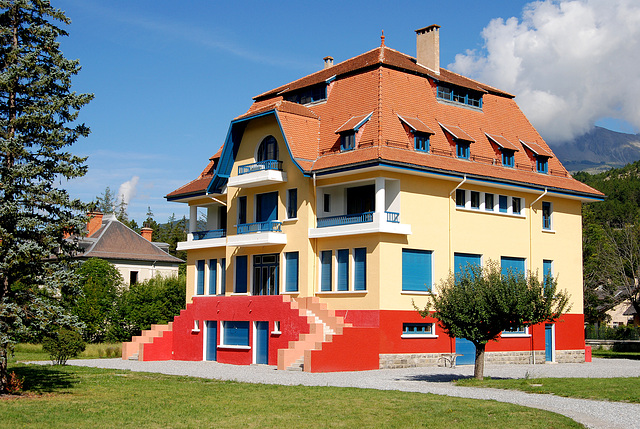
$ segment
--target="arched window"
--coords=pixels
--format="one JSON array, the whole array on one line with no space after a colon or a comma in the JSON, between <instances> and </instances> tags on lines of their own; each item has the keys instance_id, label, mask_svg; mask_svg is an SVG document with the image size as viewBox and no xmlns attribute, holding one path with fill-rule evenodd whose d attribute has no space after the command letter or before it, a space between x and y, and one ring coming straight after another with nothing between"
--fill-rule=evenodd
<instances>
[{"instance_id":1,"label":"arched window","mask_svg":"<svg viewBox=\"0 0 640 429\"><path fill-rule=\"evenodd\" d=\"M278 160L278 147L276 139L271 135L264 138L260 144L257 154L257 161L259 162L269 160Z\"/></svg>"}]
</instances>

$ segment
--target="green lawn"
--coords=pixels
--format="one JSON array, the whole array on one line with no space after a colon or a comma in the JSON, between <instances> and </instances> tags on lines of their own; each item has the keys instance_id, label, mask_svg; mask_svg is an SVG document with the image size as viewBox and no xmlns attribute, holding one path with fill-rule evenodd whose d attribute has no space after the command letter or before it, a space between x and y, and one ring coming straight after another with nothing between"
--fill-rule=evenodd
<instances>
[{"instance_id":1,"label":"green lawn","mask_svg":"<svg viewBox=\"0 0 640 429\"><path fill-rule=\"evenodd\" d=\"M471 379L460 380L455 383L460 386L479 387L486 387L517 390L533 393L550 393L560 396L599 400L640 403L640 377L630 377L628 378L549 378L527 379L493 379L487 378L482 381Z\"/></svg>"},{"instance_id":2,"label":"green lawn","mask_svg":"<svg viewBox=\"0 0 640 429\"><path fill-rule=\"evenodd\" d=\"M93 427L196 428L201 427L234 428L305 427L351 428L356 427L410 428L417 427L444 428L493 428L498 427L521 428L575 428L582 427L566 417L544 411L491 401L472 400L425 394L349 388L260 385L104 369L12 364L10 370L25 378L25 395L0 399L0 427L70 428Z\"/></svg>"},{"instance_id":3,"label":"green lawn","mask_svg":"<svg viewBox=\"0 0 640 429\"><path fill-rule=\"evenodd\" d=\"M640 352L615 352L611 350L593 349L592 354L593 357L604 358L612 358L627 359L640 360Z\"/></svg>"}]
</instances>

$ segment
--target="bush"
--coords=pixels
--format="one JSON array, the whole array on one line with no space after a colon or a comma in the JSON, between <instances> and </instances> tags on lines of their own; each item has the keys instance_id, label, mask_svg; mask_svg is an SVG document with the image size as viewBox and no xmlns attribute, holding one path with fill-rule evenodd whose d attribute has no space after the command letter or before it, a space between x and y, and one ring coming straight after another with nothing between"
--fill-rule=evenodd
<instances>
[{"instance_id":1,"label":"bush","mask_svg":"<svg viewBox=\"0 0 640 429\"><path fill-rule=\"evenodd\" d=\"M12 371L9 375L8 379L8 383L6 389L9 394L17 395L22 392L24 380Z\"/></svg>"},{"instance_id":2,"label":"bush","mask_svg":"<svg viewBox=\"0 0 640 429\"><path fill-rule=\"evenodd\" d=\"M614 328L606 326L586 325L585 330L585 338L588 339L617 340L636 340L640 339L640 333L638 327L632 326L618 326Z\"/></svg>"},{"instance_id":3,"label":"bush","mask_svg":"<svg viewBox=\"0 0 640 429\"><path fill-rule=\"evenodd\" d=\"M48 353L54 364L61 365L65 365L68 359L76 357L85 350L85 344L80 333L68 329L62 328L50 337L46 338L43 342L43 350Z\"/></svg>"}]
</instances>

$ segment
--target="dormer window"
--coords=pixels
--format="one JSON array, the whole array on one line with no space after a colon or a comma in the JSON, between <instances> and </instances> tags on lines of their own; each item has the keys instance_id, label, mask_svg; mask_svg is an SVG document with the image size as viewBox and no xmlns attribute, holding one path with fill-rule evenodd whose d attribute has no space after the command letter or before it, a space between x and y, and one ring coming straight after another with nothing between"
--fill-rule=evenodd
<instances>
[{"instance_id":1,"label":"dormer window","mask_svg":"<svg viewBox=\"0 0 640 429\"><path fill-rule=\"evenodd\" d=\"M418 118L398 115L398 117L408 133L413 136L414 142L414 150L422 152L429 152L430 148L430 135L434 135L434 132Z\"/></svg>"},{"instance_id":2,"label":"dormer window","mask_svg":"<svg viewBox=\"0 0 640 429\"><path fill-rule=\"evenodd\" d=\"M272 136L268 136L263 139L258 148L257 155L257 161L260 162L270 160L278 160L278 147L276 139Z\"/></svg>"},{"instance_id":3,"label":"dormer window","mask_svg":"<svg viewBox=\"0 0 640 429\"><path fill-rule=\"evenodd\" d=\"M456 155L458 158L465 159L469 159L470 157L470 146L468 142L462 141L456 141Z\"/></svg>"},{"instance_id":4,"label":"dormer window","mask_svg":"<svg viewBox=\"0 0 640 429\"><path fill-rule=\"evenodd\" d=\"M294 91L283 96L284 100L300 104L308 104L326 100L327 96L327 83L323 83L315 85L309 87Z\"/></svg>"},{"instance_id":5,"label":"dormer window","mask_svg":"<svg viewBox=\"0 0 640 429\"><path fill-rule=\"evenodd\" d=\"M419 132L415 132L417 133L414 133L414 146L416 151L427 152L429 152L430 143L429 134L424 134Z\"/></svg>"},{"instance_id":6,"label":"dormer window","mask_svg":"<svg viewBox=\"0 0 640 429\"><path fill-rule=\"evenodd\" d=\"M478 108L482 108L482 94L481 92L449 84L438 83L436 94L439 99L465 105Z\"/></svg>"},{"instance_id":7,"label":"dormer window","mask_svg":"<svg viewBox=\"0 0 640 429\"><path fill-rule=\"evenodd\" d=\"M457 158L464 159L470 159L470 144L476 142L473 138L458 126L446 125L439 123L439 124L446 133L451 136L454 143L456 147L456 154Z\"/></svg>"},{"instance_id":8,"label":"dormer window","mask_svg":"<svg viewBox=\"0 0 640 429\"><path fill-rule=\"evenodd\" d=\"M372 117L372 112L367 115L357 116L353 116L334 132L340 136L340 147L341 151L349 151L356 148L356 137L359 131L368 121Z\"/></svg>"},{"instance_id":9,"label":"dormer window","mask_svg":"<svg viewBox=\"0 0 640 429\"><path fill-rule=\"evenodd\" d=\"M515 163L514 162L514 151L502 148L502 165L506 167L514 167Z\"/></svg>"},{"instance_id":10,"label":"dormer window","mask_svg":"<svg viewBox=\"0 0 640 429\"><path fill-rule=\"evenodd\" d=\"M351 131L350 132L346 132L341 134L341 151L346 151L355 149L355 132Z\"/></svg>"},{"instance_id":11,"label":"dormer window","mask_svg":"<svg viewBox=\"0 0 640 429\"><path fill-rule=\"evenodd\" d=\"M548 158L540 156L536 157L536 168L537 172L547 174L548 172Z\"/></svg>"},{"instance_id":12,"label":"dormer window","mask_svg":"<svg viewBox=\"0 0 640 429\"><path fill-rule=\"evenodd\" d=\"M522 145L527 149L530 156L536 165L536 170L538 173L547 174L548 172L548 159L552 157L551 153L544 149L538 144L521 140Z\"/></svg>"},{"instance_id":13,"label":"dormer window","mask_svg":"<svg viewBox=\"0 0 640 429\"><path fill-rule=\"evenodd\" d=\"M515 164L514 156L516 151L519 151L518 147L501 135L493 135L485 133L488 138L490 142L496 145L500 151L502 156L502 166L507 167L513 168Z\"/></svg>"}]
</instances>

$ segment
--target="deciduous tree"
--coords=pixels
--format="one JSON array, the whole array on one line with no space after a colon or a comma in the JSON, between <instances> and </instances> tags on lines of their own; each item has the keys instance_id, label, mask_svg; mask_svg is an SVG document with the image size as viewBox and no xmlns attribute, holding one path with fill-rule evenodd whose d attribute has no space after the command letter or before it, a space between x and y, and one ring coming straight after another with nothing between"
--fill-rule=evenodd
<instances>
[{"instance_id":1,"label":"deciduous tree","mask_svg":"<svg viewBox=\"0 0 640 429\"><path fill-rule=\"evenodd\" d=\"M441 281L436 294L432 296L435 317L450 336L470 340L476 347L474 375L476 379L483 379L485 347L487 343L498 338L503 331L513 327L528 326L554 320L569 309L569 297L566 291L557 291L557 282L550 276L546 276L541 282L536 275L510 272L503 274L498 263L490 260L484 268L476 265L469 265L459 273L449 275L447 279ZM425 309L416 308L423 318L431 314L430 309L431 305L427 304Z\"/></svg>"},{"instance_id":2,"label":"deciduous tree","mask_svg":"<svg viewBox=\"0 0 640 429\"><path fill-rule=\"evenodd\" d=\"M67 326L73 323L56 300L59 290L69 284L72 271L60 268L75 247L71 241L64 240L67 235L79 233L84 226L86 206L78 200L72 200L66 191L58 186L62 181L82 176L86 173L85 159L73 155L67 150L79 137L88 135L89 129L83 124L77 123L78 110L92 99L92 95L75 93L71 89L71 78L81 70L78 61L66 59L60 49L58 37L68 35L60 26L70 22L63 12L52 7L48 1L34 0L0 0L0 393L5 392L7 384L7 357L15 341L31 332L46 332L52 325Z\"/></svg>"}]
</instances>

